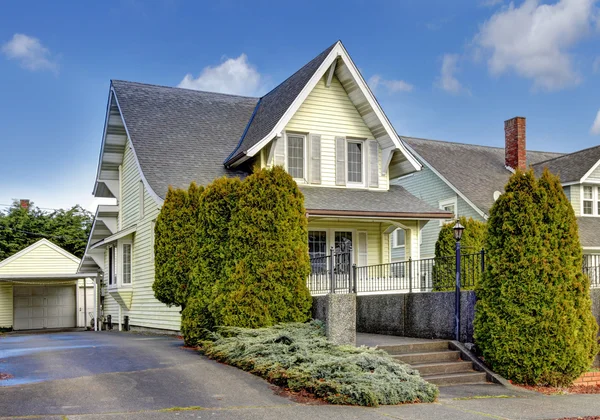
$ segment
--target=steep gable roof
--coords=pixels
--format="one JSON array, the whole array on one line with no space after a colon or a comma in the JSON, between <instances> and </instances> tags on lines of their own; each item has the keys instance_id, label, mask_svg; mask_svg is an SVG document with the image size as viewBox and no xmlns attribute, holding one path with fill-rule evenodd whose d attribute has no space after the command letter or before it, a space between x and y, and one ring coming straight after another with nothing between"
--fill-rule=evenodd
<instances>
[{"instance_id":1,"label":"steep gable roof","mask_svg":"<svg viewBox=\"0 0 600 420\"><path fill-rule=\"evenodd\" d=\"M246 176L243 170L232 170L224 167L223 161L236 146L258 102L257 98L246 97L114 80L110 84L142 172L151 189L163 200L166 195L169 185L185 189L192 180L200 184L206 184L221 176Z\"/></svg>"},{"instance_id":2,"label":"steep gable roof","mask_svg":"<svg viewBox=\"0 0 600 420\"><path fill-rule=\"evenodd\" d=\"M229 162L233 162L243 156L246 151L259 142L273 129L298 96L331 51L338 44L336 42L318 55L295 73L260 99L245 134L240 140L239 144L228 157L225 163Z\"/></svg>"},{"instance_id":3,"label":"steep gable roof","mask_svg":"<svg viewBox=\"0 0 600 420\"><path fill-rule=\"evenodd\" d=\"M541 175L544 168L548 168L553 174L559 175L561 183L579 182L587 175L591 168L595 166L600 160L600 145L557 157L534 164L534 170L537 176Z\"/></svg>"},{"instance_id":4,"label":"steep gable roof","mask_svg":"<svg viewBox=\"0 0 600 420\"><path fill-rule=\"evenodd\" d=\"M505 166L504 148L466 144L406 137L401 137L416 154L422 158L425 164L444 178L449 184L482 212L487 215L494 202L494 191L502 192L511 174ZM557 153L531 151L527 151L528 164L535 164L561 155Z\"/></svg>"}]
</instances>

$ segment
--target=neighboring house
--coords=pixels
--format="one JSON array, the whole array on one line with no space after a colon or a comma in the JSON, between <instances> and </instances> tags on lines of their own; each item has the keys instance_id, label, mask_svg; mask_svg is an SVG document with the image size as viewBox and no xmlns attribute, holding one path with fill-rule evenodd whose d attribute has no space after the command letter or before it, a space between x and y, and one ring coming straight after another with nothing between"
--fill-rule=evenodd
<instances>
[{"instance_id":1,"label":"neighboring house","mask_svg":"<svg viewBox=\"0 0 600 420\"><path fill-rule=\"evenodd\" d=\"M154 269L153 237L154 225L169 186L187 188L191 180L204 186L220 176L246 176L255 169L281 165L295 178L304 194L309 224L308 247L311 256L324 255L330 247L340 247L349 241L353 244L354 257L359 267L390 262L389 235L398 227L405 229L407 254L419 259L419 234L424 225L452 217L451 213L425 203L399 186L390 186L389 179L421 170L421 166L401 141L341 42L336 42L262 98L253 98L112 80L109 94L104 135L94 192L95 197L115 197L118 205L99 207L80 270L99 269L103 274L103 313L121 326L126 315L132 327L178 330L180 326L179 308L169 308L156 300L153 293Z\"/></svg>"},{"instance_id":2,"label":"neighboring house","mask_svg":"<svg viewBox=\"0 0 600 420\"><path fill-rule=\"evenodd\" d=\"M89 314L95 314L95 289L93 280L85 277L96 277L96 273L77 273L81 260L44 238L0 262L0 330L17 330L82 327L89 325L91 321Z\"/></svg>"},{"instance_id":3,"label":"neighboring house","mask_svg":"<svg viewBox=\"0 0 600 420\"><path fill-rule=\"evenodd\" d=\"M541 175L544 167L559 175L567 197L571 200L580 229L580 237L585 255L600 253L600 146L595 147L568 154L532 151L526 150L526 122L524 117L516 117L505 122L505 147L501 148L404 137L403 141L424 167L421 171L392 180L392 184L403 186L409 192L433 206L450 211L457 216L471 217L477 220L486 221L493 203L502 192L514 169L533 167L537 176ZM421 234L421 258L433 257L438 235L443 222L426 224ZM403 244L400 239L403 235L401 231L393 234L392 259L396 261L405 259Z\"/></svg>"}]
</instances>

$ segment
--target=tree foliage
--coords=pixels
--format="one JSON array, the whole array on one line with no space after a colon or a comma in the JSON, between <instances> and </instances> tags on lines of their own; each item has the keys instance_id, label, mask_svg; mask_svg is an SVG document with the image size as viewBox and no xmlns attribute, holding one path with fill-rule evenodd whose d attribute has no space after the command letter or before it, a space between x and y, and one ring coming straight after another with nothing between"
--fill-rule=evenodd
<instances>
[{"instance_id":1,"label":"tree foliage","mask_svg":"<svg viewBox=\"0 0 600 420\"><path fill-rule=\"evenodd\" d=\"M169 306L179 306L184 309L189 297L194 294L192 277L192 273L197 260L197 243L198 215L199 203L203 188L192 183L187 190L169 188L155 225L155 280L153 284L153 291L157 299Z\"/></svg>"},{"instance_id":2,"label":"tree foliage","mask_svg":"<svg viewBox=\"0 0 600 420\"><path fill-rule=\"evenodd\" d=\"M475 339L487 363L498 373L518 383L545 385L567 385L590 366L597 351L597 324L592 315L588 278L582 274L582 254L574 212L562 189L558 178L546 171L540 180L536 180L532 171L526 172L517 171L510 179L504 191L491 209L488 223L486 272L477 290L477 303L475 323Z\"/></svg>"},{"instance_id":3,"label":"tree foliage","mask_svg":"<svg viewBox=\"0 0 600 420\"><path fill-rule=\"evenodd\" d=\"M258 171L246 178L240 188L236 209L231 216L229 232L229 256L225 260L225 273L215 284L211 311L218 325L257 328L284 322L303 322L308 320L312 301L306 282L310 269L307 239L308 232L304 206L304 198L293 178L281 167Z\"/></svg>"},{"instance_id":4,"label":"tree foliage","mask_svg":"<svg viewBox=\"0 0 600 420\"><path fill-rule=\"evenodd\" d=\"M447 223L442 226L435 247L435 251L436 263L434 267L434 291L445 291L454 290L455 284L456 263L455 262L456 242L454 238L454 223ZM461 252L464 254L474 254L480 252L485 246L485 242L487 227L487 223L462 216L458 220L465 228L461 241ZM467 290L473 290L481 278L480 257L469 256L462 259L461 263L461 267L463 274L463 284L462 289Z\"/></svg>"},{"instance_id":5,"label":"tree foliage","mask_svg":"<svg viewBox=\"0 0 600 420\"><path fill-rule=\"evenodd\" d=\"M16 200L7 211L0 211L0 261L5 259L43 238L47 239L79 258L83 256L93 221L93 215L78 204L67 210L62 209L49 212L45 212L30 203L29 208L22 208Z\"/></svg>"}]
</instances>

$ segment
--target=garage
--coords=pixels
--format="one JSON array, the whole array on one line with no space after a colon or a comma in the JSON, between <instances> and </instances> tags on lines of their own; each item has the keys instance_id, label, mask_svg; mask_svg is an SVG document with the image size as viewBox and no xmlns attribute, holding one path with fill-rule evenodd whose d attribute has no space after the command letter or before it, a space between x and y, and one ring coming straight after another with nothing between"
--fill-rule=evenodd
<instances>
[{"instance_id":1,"label":"garage","mask_svg":"<svg viewBox=\"0 0 600 420\"><path fill-rule=\"evenodd\" d=\"M42 239L0 262L0 330L27 330L60 329L89 326L92 318L97 319L97 273L78 272L81 260L48 240Z\"/></svg>"},{"instance_id":2,"label":"garage","mask_svg":"<svg viewBox=\"0 0 600 420\"><path fill-rule=\"evenodd\" d=\"M68 328L76 326L76 303L75 286L41 286L14 286L13 292L14 300L14 318L13 329L17 330L32 329L57 328Z\"/></svg>"}]
</instances>

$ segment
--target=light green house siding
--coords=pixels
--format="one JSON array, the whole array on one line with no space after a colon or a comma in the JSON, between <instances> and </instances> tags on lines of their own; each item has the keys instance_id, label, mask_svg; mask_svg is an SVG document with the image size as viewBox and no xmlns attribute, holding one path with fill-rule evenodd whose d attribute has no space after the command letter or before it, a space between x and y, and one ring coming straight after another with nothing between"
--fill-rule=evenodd
<instances>
[{"instance_id":1,"label":"light green house siding","mask_svg":"<svg viewBox=\"0 0 600 420\"><path fill-rule=\"evenodd\" d=\"M451 199L456 199L457 207L457 211L460 216L471 217L476 220L484 221L483 217L465 201L451 188L432 171L428 167L424 166L422 170L408 176L391 180L390 183L396 185L401 185L410 193L438 209L440 201ZM421 231L421 258L429 258L434 256L435 250L435 244L437 240L441 226L440 221L430 221L423 225ZM403 260L403 248L392 248L392 261Z\"/></svg>"},{"instance_id":2,"label":"light green house siding","mask_svg":"<svg viewBox=\"0 0 600 420\"><path fill-rule=\"evenodd\" d=\"M133 235L132 263L132 284L130 289L124 288L119 289L128 292L132 292L131 304L130 308L121 306L122 316L128 315L130 324L142 327L172 330L179 330L180 320L179 308L170 308L155 299L152 288L154 280L153 235L153 223L156 219L160 210L159 205L144 187L143 194L143 218L140 219L140 189L141 177L130 143L125 150L121 173L121 231L136 224L136 231ZM107 286L108 264L108 252L105 252L105 286L103 291L105 298L104 315L111 314L114 323L118 320L119 310L119 304L113 293L109 293Z\"/></svg>"},{"instance_id":3,"label":"light green house siding","mask_svg":"<svg viewBox=\"0 0 600 420\"><path fill-rule=\"evenodd\" d=\"M587 178L587 180L592 181L600 181L600 166L599 166L593 170Z\"/></svg>"},{"instance_id":4,"label":"light green house siding","mask_svg":"<svg viewBox=\"0 0 600 420\"><path fill-rule=\"evenodd\" d=\"M574 212L576 216L580 216L581 214L581 185L577 184L578 185L573 185L569 187L569 191L570 193L568 197L569 198L574 210Z\"/></svg>"},{"instance_id":5,"label":"light green house siding","mask_svg":"<svg viewBox=\"0 0 600 420\"><path fill-rule=\"evenodd\" d=\"M12 327L13 323L13 286L9 284L4 284L0 283L0 328L8 328Z\"/></svg>"},{"instance_id":6,"label":"light green house siding","mask_svg":"<svg viewBox=\"0 0 600 420\"><path fill-rule=\"evenodd\" d=\"M47 244L41 244L25 254L0 268L0 274L40 274L63 273L75 273L79 264L77 259L72 259L58 252Z\"/></svg>"}]
</instances>

